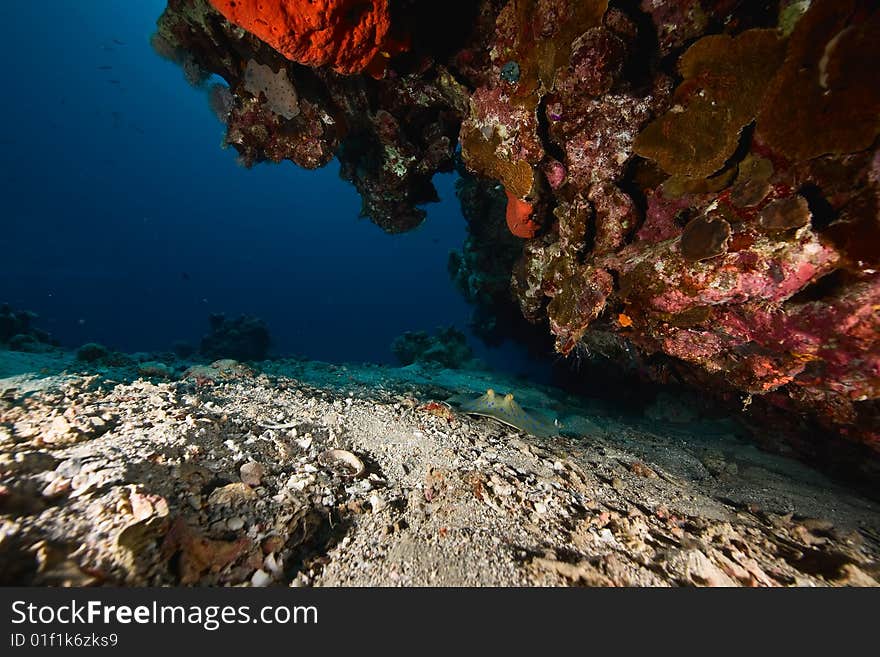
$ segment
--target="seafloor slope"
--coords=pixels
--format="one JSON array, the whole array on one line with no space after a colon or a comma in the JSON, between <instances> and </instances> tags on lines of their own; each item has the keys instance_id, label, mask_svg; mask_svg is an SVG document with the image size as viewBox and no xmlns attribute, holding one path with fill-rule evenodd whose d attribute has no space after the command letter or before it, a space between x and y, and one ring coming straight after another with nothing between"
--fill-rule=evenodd
<instances>
[{"instance_id":1,"label":"seafloor slope","mask_svg":"<svg viewBox=\"0 0 880 657\"><path fill-rule=\"evenodd\" d=\"M0 353L0 580L3 584L396 585L877 585L880 578L880 506L796 462L764 453L739 439L733 421L702 419L668 400L639 418L611 414L597 404L496 374L415 365L403 368L330 364L295 360L264 361L257 370L231 361L195 366L180 380L138 378L136 367L87 370L69 354ZM442 403L449 398L475 398L489 388L514 393L523 406L561 420L564 435L538 438L485 418L467 416Z\"/></svg>"},{"instance_id":2,"label":"seafloor slope","mask_svg":"<svg viewBox=\"0 0 880 657\"><path fill-rule=\"evenodd\" d=\"M426 216L420 205L437 199L431 176L457 168L463 177L459 192L471 237L450 263L451 276L476 306L479 329L490 338L551 336L557 352L596 354L651 380L686 382L735 406L746 405L755 422L775 425L774 440L811 456L842 463L876 477L880 460L880 170L880 8L869 0L641 0L452 0L441 2L320 0L169 0L153 41L157 51L177 62L197 86L214 73L225 81L208 89L212 106L227 126L225 141L246 165L287 160L314 169L338 157L342 175L362 194L363 213L388 232L410 230Z\"/></svg>"}]
</instances>

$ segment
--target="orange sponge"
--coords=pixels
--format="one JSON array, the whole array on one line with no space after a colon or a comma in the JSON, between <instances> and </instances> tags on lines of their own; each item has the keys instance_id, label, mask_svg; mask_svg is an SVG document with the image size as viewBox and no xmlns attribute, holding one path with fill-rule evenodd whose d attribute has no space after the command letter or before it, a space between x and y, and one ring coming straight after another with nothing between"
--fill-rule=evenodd
<instances>
[{"instance_id":1,"label":"orange sponge","mask_svg":"<svg viewBox=\"0 0 880 657\"><path fill-rule=\"evenodd\" d=\"M517 197L509 192L506 192L508 200L506 212L506 218L508 227L513 235L527 239L534 237L540 227L531 217L533 209L531 204Z\"/></svg>"},{"instance_id":2,"label":"orange sponge","mask_svg":"<svg viewBox=\"0 0 880 657\"><path fill-rule=\"evenodd\" d=\"M374 75L384 70L387 58L404 48L403 44L391 40L389 36L390 27L389 0L256 0L209 0L212 6L232 23L254 34L289 59L308 66L329 66L341 74L359 73L366 70Z\"/></svg>"}]
</instances>

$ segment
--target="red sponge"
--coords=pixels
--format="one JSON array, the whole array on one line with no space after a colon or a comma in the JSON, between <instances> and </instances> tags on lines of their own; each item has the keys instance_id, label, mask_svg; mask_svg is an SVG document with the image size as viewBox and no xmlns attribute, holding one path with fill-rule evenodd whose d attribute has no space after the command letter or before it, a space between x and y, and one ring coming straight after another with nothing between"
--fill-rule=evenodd
<instances>
[{"instance_id":1,"label":"red sponge","mask_svg":"<svg viewBox=\"0 0 880 657\"><path fill-rule=\"evenodd\" d=\"M507 192L508 201L506 212L506 218L508 227L513 235L527 239L534 237L540 227L538 223L531 219L533 208L531 204Z\"/></svg>"},{"instance_id":2,"label":"red sponge","mask_svg":"<svg viewBox=\"0 0 880 657\"><path fill-rule=\"evenodd\" d=\"M374 75L385 69L385 60L406 46L390 39L389 0L283 0L209 0L213 7L232 23L255 35L289 59L308 66L329 66L339 73L352 74L367 71Z\"/></svg>"}]
</instances>

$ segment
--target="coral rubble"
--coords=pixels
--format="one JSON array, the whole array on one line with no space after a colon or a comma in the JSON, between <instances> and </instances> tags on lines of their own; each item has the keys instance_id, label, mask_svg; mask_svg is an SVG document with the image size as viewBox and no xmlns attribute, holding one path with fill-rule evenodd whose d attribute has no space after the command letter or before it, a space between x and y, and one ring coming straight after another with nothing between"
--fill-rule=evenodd
<instances>
[{"instance_id":1,"label":"coral rubble","mask_svg":"<svg viewBox=\"0 0 880 657\"><path fill-rule=\"evenodd\" d=\"M390 233L415 227L425 216L419 205L436 199L430 176L457 166L468 172L458 189L471 238L449 264L455 283L483 310L484 324L511 323L508 310L516 306L528 321L549 328L559 352L565 355L601 343L651 378L699 384L762 418L778 409L804 419L801 430L829 429L837 436L830 457L880 464L880 149L880 80L880 8L866 0L754 3L716 1L480 0L451 2L440 23L434 3L370 2L347 29L332 29L348 2L169 0L153 45L187 69L219 74L229 87L211 95L226 118L226 140L247 164L288 159L307 167L323 166L335 156L363 198L363 212ZM281 6L301 9L302 26L273 12ZM801 452L814 450L819 438L792 442ZM429 27L435 21L447 30L441 39ZM254 6L267 11L258 27Z\"/></svg>"}]
</instances>

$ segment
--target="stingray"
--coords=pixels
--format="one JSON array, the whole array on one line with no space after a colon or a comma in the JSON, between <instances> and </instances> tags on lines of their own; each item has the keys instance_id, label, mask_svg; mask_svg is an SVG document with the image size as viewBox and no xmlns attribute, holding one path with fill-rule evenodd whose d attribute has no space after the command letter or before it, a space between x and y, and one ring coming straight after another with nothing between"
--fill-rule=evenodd
<instances>
[{"instance_id":1,"label":"stingray","mask_svg":"<svg viewBox=\"0 0 880 657\"><path fill-rule=\"evenodd\" d=\"M537 412L528 413L514 399L513 394L499 395L493 389L488 389L485 394L476 399L466 401L461 404L461 410L467 414L488 417L526 433L539 437L549 437L559 434L559 427L554 420L543 417Z\"/></svg>"}]
</instances>

